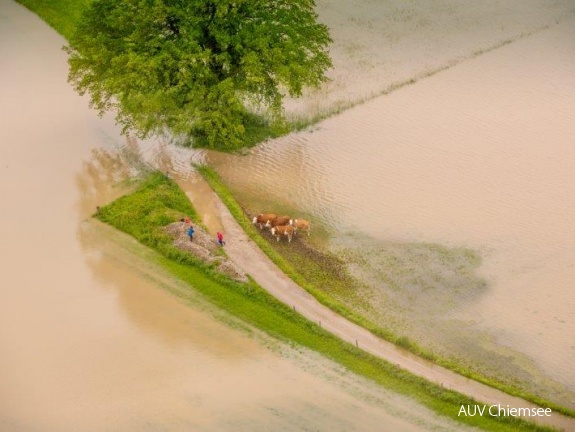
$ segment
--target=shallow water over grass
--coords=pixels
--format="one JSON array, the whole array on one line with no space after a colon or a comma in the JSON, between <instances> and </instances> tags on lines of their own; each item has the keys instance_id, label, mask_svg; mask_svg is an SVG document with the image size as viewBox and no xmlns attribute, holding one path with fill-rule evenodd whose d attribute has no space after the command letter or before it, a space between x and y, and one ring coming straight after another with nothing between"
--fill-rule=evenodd
<instances>
[{"instance_id":1,"label":"shallow water over grass","mask_svg":"<svg viewBox=\"0 0 575 432\"><path fill-rule=\"evenodd\" d=\"M342 242L355 257L372 248L381 254L350 262L355 273L381 291L381 302L391 298L403 310L398 324L408 335L466 360L482 371L497 372L565 405L575 406L575 347L575 307L572 287L574 282L575 196L573 187L575 96L575 23L572 18L553 27L463 63L434 76L353 109L317 125L312 130L275 140L253 150L245 157L209 153L208 158L244 205L255 210L274 211L276 207L294 209L327 227L334 235L333 247L341 249ZM394 275L393 261L401 261L397 290L385 281ZM455 258L442 262L439 256L453 253ZM370 293L375 306L380 301Z\"/></svg>"}]
</instances>

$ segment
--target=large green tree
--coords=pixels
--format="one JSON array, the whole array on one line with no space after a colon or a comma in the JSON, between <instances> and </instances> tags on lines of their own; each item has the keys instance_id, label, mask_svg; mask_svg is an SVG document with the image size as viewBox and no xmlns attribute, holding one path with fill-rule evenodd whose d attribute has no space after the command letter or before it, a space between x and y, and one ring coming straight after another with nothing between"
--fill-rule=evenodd
<instances>
[{"instance_id":1,"label":"large green tree","mask_svg":"<svg viewBox=\"0 0 575 432\"><path fill-rule=\"evenodd\" d=\"M326 48L331 40L326 26L317 22L313 0L94 0L86 10L76 31L65 50L69 53L69 80L79 93L89 93L92 105L101 114L112 109L116 114L116 119L125 129L141 136L166 133L188 137L201 145L217 148L236 148L242 145L246 122L258 111L276 123L282 119L282 99L285 94L300 96L304 86L318 86L326 80L325 71L332 65Z\"/></svg>"}]
</instances>

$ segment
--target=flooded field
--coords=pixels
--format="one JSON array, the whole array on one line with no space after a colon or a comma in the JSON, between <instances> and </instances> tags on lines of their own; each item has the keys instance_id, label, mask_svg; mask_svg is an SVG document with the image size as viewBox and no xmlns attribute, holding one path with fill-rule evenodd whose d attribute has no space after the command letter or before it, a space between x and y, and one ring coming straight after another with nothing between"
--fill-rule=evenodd
<instances>
[{"instance_id":1,"label":"flooded field","mask_svg":"<svg viewBox=\"0 0 575 432\"><path fill-rule=\"evenodd\" d=\"M440 418L418 405L353 376L312 353L290 349L218 312L153 264L153 254L131 239L89 218L96 208L130 189L130 183L122 181L132 170L112 149L124 145L110 119L99 120L88 108L87 100L77 96L66 83L66 59L60 48L65 42L36 17L12 1L0 0L0 90L2 127L0 131L0 199L2 204L0 239L0 431L192 430L196 431L321 430L374 430L385 424L392 430L462 430L461 426Z\"/></svg>"},{"instance_id":2,"label":"flooded field","mask_svg":"<svg viewBox=\"0 0 575 432\"><path fill-rule=\"evenodd\" d=\"M372 317L444 355L452 355L486 373L507 376L552 399L569 406L575 407L575 300L572 289L575 278L575 195L573 169L575 158L575 20L570 17L549 28L506 45L320 123L311 130L272 141L242 157L210 153L206 159L215 166L243 204L257 210L294 209L332 231L331 248L347 258L352 271L371 286L366 295L380 313Z\"/></svg>"},{"instance_id":3,"label":"flooded field","mask_svg":"<svg viewBox=\"0 0 575 432\"><path fill-rule=\"evenodd\" d=\"M330 51L334 68L328 72L330 81L319 90L308 92L305 97L296 101L288 101L286 108L290 117L300 117L307 119L327 113L332 113L396 87L409 83L509 42L517 40L567 19L575 14L575 7L572 1L566 0L485 0L481 2L444 0L424 1L378 0L317 0L317 9L321 21L329 26L333 41Z\"/></svg>"}]
</instances>

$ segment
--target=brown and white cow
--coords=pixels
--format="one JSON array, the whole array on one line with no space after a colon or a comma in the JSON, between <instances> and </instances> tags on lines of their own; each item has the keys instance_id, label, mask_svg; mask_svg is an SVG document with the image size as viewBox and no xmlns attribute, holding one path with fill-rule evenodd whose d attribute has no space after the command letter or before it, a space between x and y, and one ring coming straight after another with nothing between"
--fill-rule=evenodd
<instances>
[{"instance_id":1,"label":"brown and white cow","mask_svg":"<svg viewBox=\"0 0 575 432\"><path fill-rule=\"evenodd\" d=\"M299 230L306 231L309 237L310 233L311 227L311 222L307 220L301 219L294 219L296 220L291 220L290 219L289 224L295 228L296 235Z\"/></svg>"},{"instance_id":2,"label":"brown and white cow","mask_svg":"<svg viewBox=\"0 0 575 432\"><path fill-rule=\"evenodd\" d=\"M294 227L293 227L289 225L280 225L282 226L277 226L272 228L271 230L271 234L276 237L277 241L279 242L282 235L286 236L288 238L288 242L291 242L293 235L295 231Z\"/></svg>"},{"instance_id":3,"label":"brown and white cow","mask_svg":"<svg viewBox=\"0 0 575 432\"><path fill-rule=\"evenodd\" d=\"M259 214L253 218L253 224L258 224L260 229L263 229L264 226L268 226L267 224L272 220L276 219L278 215L272 214Z\"/></svg>"},{"instance_id":4,"label":"brown and white cow","mask_svg":"<svg viewBox=\"0 0 575 432\"><path fill-rule=\"evenodd\" d=\"M289 216L281 216L269 221L266 223L266 227L272 228L278 226L282 226L289 225L289 221L291 220Z\"/></svg>"}]
</instances>

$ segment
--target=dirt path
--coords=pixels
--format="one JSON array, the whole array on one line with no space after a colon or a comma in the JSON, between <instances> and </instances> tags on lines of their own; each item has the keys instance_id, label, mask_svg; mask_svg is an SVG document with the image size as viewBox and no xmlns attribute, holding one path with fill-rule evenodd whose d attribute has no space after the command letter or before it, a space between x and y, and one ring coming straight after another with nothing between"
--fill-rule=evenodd
<instances>
[{"instance_id":1,"label":"dirt path","mask_svg":"<svg viewBox=\"0 0 575 432\"><path fill-rule=\"evenodd\" d=\"M319 323L324 328L340 338L358 346L364 350L428 380L471 397L486 404L499 404L503 407L532 408L537 405L464 377L412 354L390 343L375 336L367 330L349 321L321 304L302 288L286 276L260 249L247 235L238 224L220 199L200 176L192 181L177 181L194 204L199 204L198 212L204 217L209 214L211 220L220 219L215 225L223 227L226 237L226 251L229 257L247 273L251 275L258 284L282 302L295 308L295 310L310 320ZM550 417L530 417L538 423L557 427L567 431L575 430L575 419L553 412ZM196 191L202 190L201 198Z\"/></svg>"}]
</instances>

